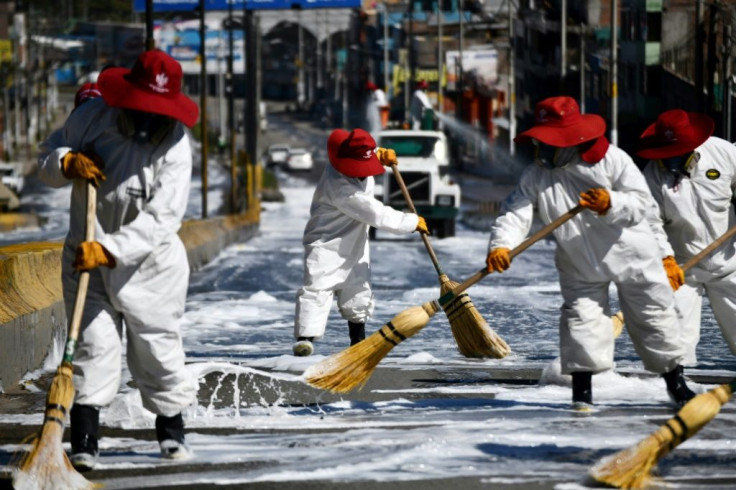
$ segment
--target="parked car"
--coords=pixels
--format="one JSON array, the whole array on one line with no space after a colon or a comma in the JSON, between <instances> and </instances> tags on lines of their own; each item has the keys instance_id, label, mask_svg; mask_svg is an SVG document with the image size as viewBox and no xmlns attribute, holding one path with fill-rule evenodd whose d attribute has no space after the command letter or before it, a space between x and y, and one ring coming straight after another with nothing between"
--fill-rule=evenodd
<instances>
[{"instance_id":1,"label":"parked car","mask_svg":"<svg viewBox=\"0 0 736 490\"><path fill-rule=\"evenodd\" d=\"M290 150L286 162L286 169L291 170L311 170L313 167L313 160L311 152L303 148L295 148Z\"/></svg>"},{"instance_id":2,"label":"parked car","mask_svg":"<svg viewBox=\"0 0 736 490\"><path fill-rule=\"evenodd\" d=\"M285 144L273 144L268 147L266 157L267 165L272 166L279 166L285 164L290 151L290 147Z\"/></svg>"},{"instance_id":3,"label":"parked car","mask_svg":"<svg viewBox=\"0 0 736 490\"><path fill-rule=\"evenodd\" d=\"M23 164L21 163L0 163L0 174L2 181L2 183L18 196L22 194L24 185Z\"/></svg>"}]
</instances>

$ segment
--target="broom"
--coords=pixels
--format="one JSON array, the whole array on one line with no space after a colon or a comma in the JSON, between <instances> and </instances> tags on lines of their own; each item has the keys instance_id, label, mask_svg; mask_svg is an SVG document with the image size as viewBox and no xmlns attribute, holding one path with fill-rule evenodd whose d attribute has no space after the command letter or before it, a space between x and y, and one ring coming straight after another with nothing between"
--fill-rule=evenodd
<instances>
[{"instance_id":1,"label":"broom","mask_svg":"<svg viewBox=\"0 0 736 490\"><path fill-rule=\"evenodd\" d=\"M375 332L362 341L311 366L303 374L306 383L318 388L340 393L346 393L365 384L377 365L396 345L414 335L427 325L430 319L439 309L441 305L448 305L464 291L490 273L483 268L461 284L443 295L438 299L404 310ZM582 206L578 205L541 229L510 252L510 257L514 257L556 229L584 209Z\"/></svg>"},{"instance_id":2,"label":"broom","mask_svg":"<svg viewBox=\"0 0 736 490\"><path fill-rule=\"evenodd\" d=\"M505 357L510 353L510 349L506 342L488 325L478 311L467 293L463 293L450 302L442 306L448 318L453 336L456 342L459 352L466 357L478 358L489 357L501 359ZM457 282L451 281L444 272L426 234L421 232L421 237L437 273L441 287L441 295L444 295L459 285ZM410 210L417 215L417 212L412 199L396 164L391 164L393 173Z\"/></svg>"},{"instance_id":3,"label":"broom","mask_svg":"<svg viewBox=\"0 0 736 490\"><path fill-rule=\"evenodd\" d=\"M689 259L681 268L685 272L686 272L711 253L718 248L729 239L736 234L736 225L728 230L722 235L715 240L697 254ZM612 318L614 322L614 332L616 337L620 334L624 321L623 313L618 311ZM616 334L616 328L619 327L618 334Z\"/></svg>"},{"instance_id":4,"label":"broom","mask_svg":"<svg viewBox=\"0 0 736 490\"><path fill-rule=\"evenodd\" d=\"M97 487L75 470L63 449L62 442L66 416L74 400L75 390L72 377L73 371L72 363L82 318L89 281L89 271L82 271L79 276L75 301L63 357L50 386L47 396L44 422L39 435L35 437L31 451L25 454L21 461L18 469L14 470L13 483L16 490L27 489L88 489ZM95 233L96 201L96 189L91 182L87 182L87 200L85 241L94 241Z\"/></svg>"},{"instance_id":5,"label":"broom","mask_svg":"<svg viewBox=\"0 0 736 490\"><path fill-rule=\"evenodd\" d=\"M618 488L644 488L652 481L651 470L658 461L680 444L695 434L718 414L721 408L731 397L736 387L736 379L730 383L721 385L705 393L696 396L681 408L679 412L656 431L634 446L605 457L590 470L589 475L596 481Z\"/></svg>"}]
</instances>

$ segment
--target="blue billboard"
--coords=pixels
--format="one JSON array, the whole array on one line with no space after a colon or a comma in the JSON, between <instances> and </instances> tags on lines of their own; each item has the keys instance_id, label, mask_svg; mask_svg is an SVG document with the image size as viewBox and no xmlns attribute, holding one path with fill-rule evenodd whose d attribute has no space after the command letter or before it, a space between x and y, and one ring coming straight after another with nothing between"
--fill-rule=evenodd
<instances>
[{"instance_id":1,"label":"blue billboard","mask_svg":"<svg viewBox=\"0 0 736 490\"><path fill-rule=\"evenodd\" d=\"M205 10L213 10L227 11L230 5L234 10L242 10L244 6L249 10L307 9L320 8L356 8L361 7L361 0L237 0L204 0ZM153 12L193 11L199 7L199 0L153 0ZM139 13L146 12L146 0L134 0L134 10Z\"/></svg>"}]
</instances>

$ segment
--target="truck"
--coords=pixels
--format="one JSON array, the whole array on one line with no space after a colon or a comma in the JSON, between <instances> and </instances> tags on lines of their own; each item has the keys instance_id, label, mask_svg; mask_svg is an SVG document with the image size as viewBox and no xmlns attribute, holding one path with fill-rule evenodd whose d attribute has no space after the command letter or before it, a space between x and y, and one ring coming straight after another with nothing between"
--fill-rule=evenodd
<instances>
[{"instance_id":1,"label":"truck","mask_svg":"<svg viewBox=\"0 0 736 490\"><path fill-rule=\"evenodd\" d=\"M432 235L441 238L455 236L455 224L461 200L461 191L459 185L452 180L450 174L451 162L447 138L442 131L407 130L385 130L379 133L377 144L380 147L392 149L396 152L399 163L399 169L419 215L425 218ZM376 177L375 198L396 209L408 210L408 206L394 177L393 172L389 167L385 174ZM371 235L375 237L375 230L371 228Z\"/></svg>"}]
</instances>

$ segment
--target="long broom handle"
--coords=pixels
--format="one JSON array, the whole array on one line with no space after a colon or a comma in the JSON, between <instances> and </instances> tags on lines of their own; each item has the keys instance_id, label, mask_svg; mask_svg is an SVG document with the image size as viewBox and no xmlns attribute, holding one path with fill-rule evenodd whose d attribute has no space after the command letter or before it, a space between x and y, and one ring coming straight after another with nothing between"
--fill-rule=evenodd
<instances>
[{"instance_id":1,"label":"long broom handle","mask_svg":"<svg viewBox=\"0 0 736 490\"><path fill-rule=\"evenodd\" d=\"M715 240L700 252L691 258L681 267L684 273L712 252L719 247L736 233L736 225L725 232L725 233Z\"/></svg>"},{"instance_id":2,"label":"long broom handle","mask_svg":"<svg viewBox=\"0 0 736 490\"><path fill-rule=\"evenodd\" d=\"M414 214L418 214L404 181L398 169L397 164L392 164L391 167L397 182L406 201L409 208ZM438 275L444 274L440 265L437 257L432 247L428 237L425 233L420 232L420 235Z\"/></svg>"},{"instance_id":3,"label":"long broom handle","mask_svg":"<svg viewBox=\"0 0 736 490\"><path fill-rule=\"evenodd\" d=\"M512 250L509 253L511 259L516 256L569 220L582 211L585 207L578 205L545 226ZM483 268L452 290L439 298L439 304L446 304L448 301L457 296L465 290L478 282L489 273L486 268Z\"/></svg>"},{"instance_id":4,"label":"long broom handle","mask_svg":"<svg viewBox=\"0 0 736 490\"><path fill-rule=\"evenodd\" d=\"M74 305L62 362L72 363L73 359L81 324L87 292L89 284L90 271L82 271L79 276L75 301ZM87 190L86 207L85 241L90 242L95 240L96 208L96 189L90 180L86 185Z\"/></svg>"}]
</instances>

